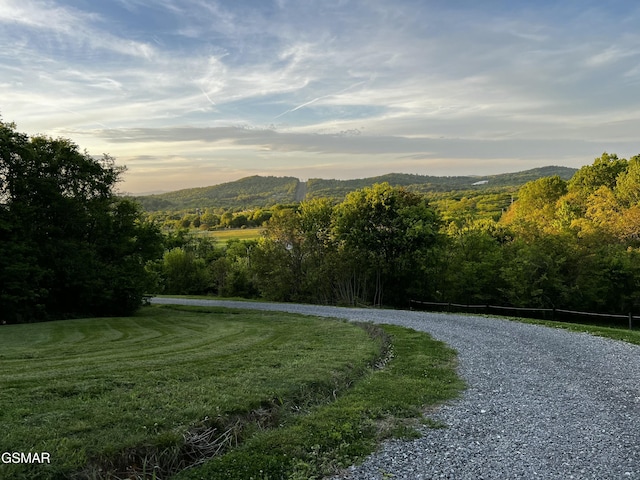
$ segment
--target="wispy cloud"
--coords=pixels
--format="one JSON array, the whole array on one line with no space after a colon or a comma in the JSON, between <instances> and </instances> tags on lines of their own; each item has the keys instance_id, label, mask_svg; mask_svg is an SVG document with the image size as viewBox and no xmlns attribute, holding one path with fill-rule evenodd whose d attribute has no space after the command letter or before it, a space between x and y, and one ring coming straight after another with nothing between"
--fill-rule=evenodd
<instances>
[{"instance_id":1,"label":"wispy cloud","mask_svg":"<svg viewBox=\"0 0 640 480\"><path fill-rule=\"evenodd\" d=\"M215 163L223 174L260 171L266 165L273 169L300 168L307 172L367 172L373 159L390 170L430 168L450 162L452 174L463 164L488 167L493 158L498 166L513 160L513 170L564 159L587 162L605 149L629 156L640 125L640 100L636 94L640 79L640 37L635 28L640 15L632 1L611 5L588 0L582 3L505 4L465 2L338 2L212 2L204 0L125 0L81 3L68 0L0 0L0 40L5 47L0 53L0 114L29 131L68 135L91 150L108 151L130 163L130 181L145 179L135 166L147 155L173 159L183 167ZM147 161L144 172L148 179L151 164Z\"/></svg>"},{"instance_id":2,"label":"wispy cloud","mask_svg":"<svg viewBox=\"0 0 640 480\"><path fill-rule=\"evenodd\" d=\"M28 35L41 49L45 44L54 45L68 45L74 48L83 48L86 44L92 49L102 50L135 57L149 59L153 57L155 50L150 44L129 39L122 39L110 33L99 24L106 24L106 20L100 15L94 13L81 11L71 7L58 5L49 1L27 0L3 0L0 10L0 23L8 25L10 30L15 31L17 25L33 31L34 36ZM26 36L28 32L22 31L22 36Z\"/></svg>"},{"instance_id":3,"label":"wispy cloud","mask_svg":"<svg viewBox=\"0 0 640 480\"><path fill-rule=\"evenodd\" d=\"M354 84L344 89L339 91L334 94L329 94L317 97L309 101L297 106L282 113L273 118L275 120L289 113L291 113L320 101L332 97L337 97L341 94L356 87L364 84L366 82L362 81Z\"/></svg>"}]
</instances>

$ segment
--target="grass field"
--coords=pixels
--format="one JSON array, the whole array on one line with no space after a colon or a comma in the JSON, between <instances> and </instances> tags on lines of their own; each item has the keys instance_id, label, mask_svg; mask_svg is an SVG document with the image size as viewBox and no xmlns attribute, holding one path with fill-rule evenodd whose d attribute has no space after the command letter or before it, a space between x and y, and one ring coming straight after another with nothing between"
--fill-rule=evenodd
<instances>
[{"instance_id":1,"label":"grass field","mask_svg":"<svg viewBox=\"0 0 640 480\"><path fill-rule=\"evenodd\" d=\"M581 333L588 333L592 335L599 336L634 344L640 345L640 330L636 329L630 330L626 327L583 324L545 320L530 319L511 317L502 317L514 321L532 324L542 325L554 328L558 328Z\"/></svg>"},{"instance_id":2,"label":"grass field","mask_svg":"<svg viewBox=\"0 0 640 480\"><path fill-rule=\"evenodd\" d=\"M454 397L463 386L455 374L454 353L444 345L416 332L395 327L361 327L343 322L277 313L205 308L160 306L143 308L137 316L128 318L86 319L0 327L0 426L0 452L49 452L51 465L0 464L0 478L166 478L217 453L216 460L181 474L186 478L195 474L207 478L267 478L265 472L308 478L348 463L372 450L381 437L412 432L405 419L420 417L423 407Z\"/></svg>"},{"instance_id":3,"label":"grass field","mask_svg":"<svg viewBox=\"0 0 640 480\"><path fill-rule=\"evenodd\" d=\"M194 235L203 236L214 239L225 245L228 240L255 240L259 238L264 230L264 228L247 228L245 229L224 229L208 231L194 231Z\"/></svg>"}]
</instances>

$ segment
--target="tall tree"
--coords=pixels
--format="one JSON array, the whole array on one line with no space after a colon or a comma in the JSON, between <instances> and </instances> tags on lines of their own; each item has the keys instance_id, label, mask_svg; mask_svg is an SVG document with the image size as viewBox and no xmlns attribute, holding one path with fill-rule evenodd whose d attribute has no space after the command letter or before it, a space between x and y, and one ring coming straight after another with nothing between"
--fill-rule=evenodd
<instances>
[{"instance_id":1,"label":"tall tree","mask_svg":"<svg viewBox=\"0 0 640 480\"><path fill-rule=\"evenodd\" d=\"M557 176L545 177L527 183L518 191L518 199L511 207L501 221L511 225L523 234L546 230L555 228L556 218L556 204L567 192L567 183Z\"/></svg>"},{"instance_id":2,"label":"tall tree","mask_svg":"<svg viewBox=\"0 0 640 480\"><path fill-rule=\"evenodd\" d=\"M144 263L161 254L161 235L155 227L144 222L138 206L115 195L114 189L124 170L107 154L97 161L69 140L39 136L31 138L17 131L14 124L0 122L0 317L7 322L31 321L66 316L116 314L130 313L141 304L143 294L149 287Z\"/></svg>"},{"instance_id":3,"label":"tall tree","mask_svg":"<svg viewBox=\"0 0 640 480\"><path fill-rule=\"evenodd\" d=\"M636 155L629 160L627 169L621 172L616 180L615 189L617 195L624 205L629 206L638 205L640 202L640 155Z\"/></svg>"},{"instance_id":4,"label":"tall tree","mask_svg":"<svg viewBox=\"0 0 640 480\"><path fill-rule=\"evenodd\" d=\"M343 203L337 206L335 222L335 235L341 247L354 262L353 273L360 276L368 285L373 285L371 300L374 305L381 305L383 301L393 304L401 304L416 279L424 273L420 271L429 249L436 243L439 221L436 213L423 196L409 192L401 188L394 188L385 182L349 194Z\"/></svg>"},{"instance_id":5,"label":"tall tree","mask_svg":"<svg viewBox=\"0 0 640 480\"><path fill-rule=\"evenodd\" d=\"M616 184L618 176L627 169L628 163L626 159L621 159L615 154L609 154L604 152L601 157L595 159L593 164L584 166L577 171L568 183L569 191L578 193L585 198L603 186L613 189Z\"/></svg>"}]
</instances>

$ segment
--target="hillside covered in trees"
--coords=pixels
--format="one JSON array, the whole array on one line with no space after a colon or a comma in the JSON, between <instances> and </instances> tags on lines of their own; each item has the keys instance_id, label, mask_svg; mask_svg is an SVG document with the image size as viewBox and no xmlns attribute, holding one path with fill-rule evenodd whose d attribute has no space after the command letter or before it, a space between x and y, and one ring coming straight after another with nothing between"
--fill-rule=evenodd
<instances>
[{"instance_id":1,"label":"hillside covered in trees","mask_svg":"<svg viewBox=\"0 0 640 480\"><path fill-rule=\"evenodd\" d=\"M348 193L371 186L378 183L388 183L392 186L403 187L409 191L427 194L471 191L484 193L510 187L518 187L530 181L547 176L557 175L566 180L572 177L576 170L568 167L549 166L518 172L484 176L433 176L393 173L382 176L351 180L336 180L310 179L307 183L307 198L330 198L336 200L343 200Z\"/></svg>"},{"instance_id":2,"label":"hillside covered in trees","mask_svg":"<svg viewBox=\"0 0 640 480\"><path fill-rule=\"evenodd\" d=\"M177 211L191 209L219 208L241 210L270 207L279 204L287 204L313 198L329 198L336 201L344 200L348 193L379 183L386 182L393 186L401 186L412 192L423 193L439 193L471 190L477 192L521 186L527 182L546 176L557 175L567 181L577 170L566 167L551 166L513 173L485 176L458 176L444 177L393 173L388 175L352 180L336 180L310 179L304 183L293 177L254 176L213 186L180 190L166 193L135 197L147 212L164 211Z\"/></svg>"},{"instance_id":3,"label":"hillside covered in trees","mask_svg":"<svg viewBox=\"0 0 640 480\"><path fill-rule=\"evenodd\" d=\"M555 174L525 183L516 193L514 201L498 217L489 217L467 205L458 212L436 209L425 195L383 182L351 192L339 204L328 198L313 198L296 205L274 209L263 237L256 241L232 242L224 248L184 235L155 267L163 293L207 293L260 297L272 300L354 305L382 305L407 306L408 299L528 307L562 308L611 313L638 311L640 294L640 155L627 160L606 153L566 180Z\"/></svg>"},{"instance_id":4,"label":"hillside covered in trees","mask_svg":"<svg viewBox=\"0 0 640 480\"><path fill-rule=\"evenodd\" d=\"M146 211L198 209L208 208L245 209L291 203L295 201L299 180L293 177L254 176L214 186L186 189L164 193L145 196L134 197L137 202L141 204Z\"/></svg>"}]
</instances>

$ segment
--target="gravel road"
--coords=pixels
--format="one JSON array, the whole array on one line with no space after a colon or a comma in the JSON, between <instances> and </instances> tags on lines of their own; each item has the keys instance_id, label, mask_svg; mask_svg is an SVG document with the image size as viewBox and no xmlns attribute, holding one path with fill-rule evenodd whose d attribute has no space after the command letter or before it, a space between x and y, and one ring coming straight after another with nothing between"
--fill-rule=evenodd
<instances>
[{"instance_id":1,"label":"gravel road","mask_svg":"<svg viewBox=\"0 0 640 480\"><path fill-rule=\"evenodd\" d=\"M430 417L445 424L448 428L434 429L424 428L418 440L387 442L361 465L352 467L341 473L336 479L453 479L457 480L502 479L640 479L640 347L584 334L496 319L478 317L391 310L357 309L304 305L154 298L151 303L178 303L194 305L212 305L280 311L401 325L428 333L456 349L459 355L459 372L469 385L462 398L443 406Z\"/></svg>"}]
</instances>

